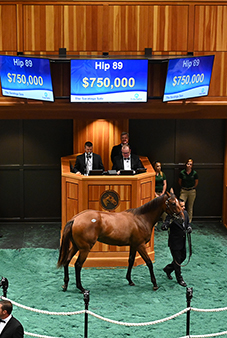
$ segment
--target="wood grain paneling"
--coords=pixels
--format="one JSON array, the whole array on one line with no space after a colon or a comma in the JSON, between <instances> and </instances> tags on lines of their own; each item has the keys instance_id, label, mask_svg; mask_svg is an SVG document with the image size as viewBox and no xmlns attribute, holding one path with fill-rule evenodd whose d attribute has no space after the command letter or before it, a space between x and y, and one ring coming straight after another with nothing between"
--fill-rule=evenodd
<instances>
[{"instance_id":1,"label":"wood grain paneling","mask_svg":"<svg viewBox=\"0 0 227 338\"><path fill-rule=\"evenodd\" d=\"M67 198L76 199L77 201L78 197L78 184L70 183L68 181L67 186Z\"/></svg>"},{"instance_id":2,"label":"wood grain paneling","mask_svg":"<svg viewBox=\"0 0 227 338\"><path fill-rule=\"evenodd\" d=\"M227 41L226 37L227 25L227 6L209 5L207 4L203 6L195 6L195 19L194 23L195 27L195 38L194 49L197 51L227 51Z\"/></svg>"},{"instance_id":3,"label":"wood grain paneling","mask_svg":"<svg viewBox=\"0 0 227 338\"><path fill-rule=\"evenodd\" d=\"M109 8L109 51L135 51L144 50L145 47L150 47L155 51L178 51L187 50L188 26L188 6L169 6L151 5L147 6L137 5L124 6L110 5Z\"/></svg>"},{"instance_id":4,"label":"wood grain paneling","mask_svg":"<svg viewBox=\"0 0 227 338\"><path fill-rule=\"evenodd\" d=\"M68 199L67 202L67 221L71 219L72 217L78 213L78 201L76 200Z\"/></svg>"},{"instance_id":5,"label":"wood grain paneling","mask_svg":"<svg viewBox=\"0 0 227 338\"><path fill-rule=\"evenodd\" d=\"M84 51L82 50L91 51L102 51L103 47L102 43L103 25L103 6L97 4L92 6L88 5L84 5L64 6L64 47L69 51Z\"/></svg>"},{"instance_id":6,"label":"wood grain paneling","mask_svg":"<svg viewBox=\"0 0 227 338\"><path fill-rule=\"evenodd\" d=\"M24 51L26 52L30 51L34 52L35 51L39 52L46 51L58 51L59 48L63 47L63 17L62 13L63 9L62 6L54 5L23 5L24 29Z\"/></svg>"},{"instance_id":7,"label":"wood grain paneling","mask_svg":"<svg viewBox=\"0 0 227 338\"><path fill-rule=\"evenodd\" d=\"M110 189L116 191L121 197L121 202L124 201L131 201L131 193L132 195L131 187L132 186L128 185L124 184L126 185L112 185L111 184Z\"/></svg>"},{"instance_id":8,"label":"wood grain paneling","mask_svg":"<svg viewBox=\"0 0 227 338\"><path fill-rule=\"evenodd\" d=\"M102 193L106 190L109 190L109 185L95 186L97 185L90 185L89 184L88 189L89 202L93 201L97 201L99 202L100 197Z\"/></svg>"},{"instance_id":9,"label":"wood grain paneling","mask_svg":"<svg viewBox=\"0 0 227 338\"><path fill-rule=\"evenodd\" d=\"M145 200L145 199L149 198L147 199L151 198L151 182L147 182L142 184L141 185L141 199Z\"/></svg>"},{"instance_id":10,"label":"wood grain paneling","mask_svg":"<svg viewBox=\"0 0 227 338\"><path fill-rule=\"evenodd\" d=\"M0 50L6 52L14 51L15 53L17 50L17 16L16 5L0 5Z\"/></svg>"}]
</instances>

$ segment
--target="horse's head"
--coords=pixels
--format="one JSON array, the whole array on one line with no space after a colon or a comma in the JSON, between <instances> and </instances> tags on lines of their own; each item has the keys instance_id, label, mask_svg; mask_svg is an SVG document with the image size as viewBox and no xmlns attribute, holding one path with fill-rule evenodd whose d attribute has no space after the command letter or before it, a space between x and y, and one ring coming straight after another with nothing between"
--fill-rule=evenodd
<instances>
[{"instance_id":1,"label":"horse's head","mask_svg":"<svg viewBox=\"0 0 227 338\"><path fill-rule=\"evenodd\" d=\"M170 215L173 218L182 221L184 220L184 215L183 210L179 202L179 201L174 194L175 193L170 193L166 192L167 197L165 203L165 209L166 213Z\"/></svg>"}]
</instances>

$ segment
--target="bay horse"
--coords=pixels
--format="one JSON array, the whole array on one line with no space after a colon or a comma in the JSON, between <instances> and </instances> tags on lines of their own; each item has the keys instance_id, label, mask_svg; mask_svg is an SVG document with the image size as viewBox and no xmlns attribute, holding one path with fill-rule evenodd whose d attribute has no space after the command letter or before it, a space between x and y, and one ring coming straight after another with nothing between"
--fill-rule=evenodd
<instances>
[{"instance_id":1,"label":"bay horse","mask_svg":"<svg viewBox=\"0 0 227 338\"><path fill-rule=\"evenodd\" d=\"M151 280L153 284L153 289L157 290L158 288L153 270L153 264L146 250L146 243L150 240L153 227L159 220L163 212L165 212L174 218L183 219L184 215L178 200L174 194L166 192L166 194L156 198L137 208L127 210L119 213L102 211L88 210L83 211L73 217L65 226L61 242L59 257L57 265L64 267L64 280L63 291L67 290L69 279L68 266L73 256L79 251L79 255L75 264L76 286L83 294L85 290L82 285L81 280L81 270L83 265L86 260L89 253L96 241L110 245L125 246L130 246L130 250L126 278L131 286L135 285L131 278L131 272L137 251L141 256L149 269Z\"/></svg>"}]
</instances>

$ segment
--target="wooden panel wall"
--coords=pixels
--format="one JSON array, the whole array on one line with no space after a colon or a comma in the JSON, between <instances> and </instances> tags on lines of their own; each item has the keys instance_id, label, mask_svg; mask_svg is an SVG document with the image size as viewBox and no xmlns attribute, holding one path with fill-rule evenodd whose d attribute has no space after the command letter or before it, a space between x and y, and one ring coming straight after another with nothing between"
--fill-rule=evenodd
<instances>
[{"instance_id":1,"label":"wooden panel wall","mask_svg":"<svg viewBox=\"0 0 227 338\"><path fill-rule=\"evenodd\" d=\"M63 7L56 5L23 5L23 52L52 52L56 51L63 46Z\"/></svg>"},{"instance_id":2,"label":"wooden panel wall","mask_svg":"<svg viewBox=\"0 0 227 338\"><path fill-rule=\"evenodd\" d=\"M16 5L11 5L3 4L5 5L0 5L0 51L3 51L7 53L10 52L16 52L17 50L17 10Z\"/></svg>"},{"instance_id":3,"label":"wooden panel wall","mask_svg":"<svg viewBox=\"0 0 227 338\"><path fill-rule=\"evenodd\" d=\"M227 71L226 67L227 43L226 37L227 23L227 6L224 2L210 1L206 2L202 0L196 2L192 1L168 1L164 3L159 1L118 2L94 1L81 2L69 1L26 1L13 1L0 0L0 53L16 55L17 52L22 52L26 55L58 55L59 48L67 48L67 55L100 55L104 52L109 52L110 55L144 55L145 48L152 48L153 55L185 55L190 51L197 55L215 54L215 61L209 97L215 97L215 100L227 97Z\"/></svg>"},{"instance_id":4,"label":"wooden panel wall","mask_svg":"<svg viewBox=\"0 0 227 338\"><path fill-rule=\"evenodd\" d=\"M195 34L194 49L198 51L227 51L227 44L226 35L225 31L227 27L227 6L219 5L207 5L200 6L202 5L195 6Z\"/></svg>"},{"instance_id":5,"label":"wooden panel wall","mask_svg":"<svg viewBox=\"0 0 227 338\"><path fill-rule=\"evenodd\" d=\"M157 51L187 51L188 27L188 6L168 6L152 5L146 6L136 4L138 5L109 5L109 23L108 27L109 35L109 51L143 51L145 47L150 47Z\"/></svg>"}]
</instances>

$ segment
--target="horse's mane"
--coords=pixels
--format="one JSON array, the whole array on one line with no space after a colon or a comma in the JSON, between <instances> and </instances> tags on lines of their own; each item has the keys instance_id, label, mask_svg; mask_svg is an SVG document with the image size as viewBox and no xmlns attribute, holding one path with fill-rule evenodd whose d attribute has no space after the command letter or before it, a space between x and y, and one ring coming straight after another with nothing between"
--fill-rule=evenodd
<instances>
[{"instance_id":1,"label":"horse's mane","mask_svg":"<svg viewBox=\"0 0 227 338\"><path fill-rule=\"evenodd\" d=\"M156 209L162 204L165 197L165 195L164 195L157 197L150 201L139 207L126 210L126 212L129 212L135 214L133 215L138 215L145 214L151 211Z\"/></svg>"}]
</instances>

